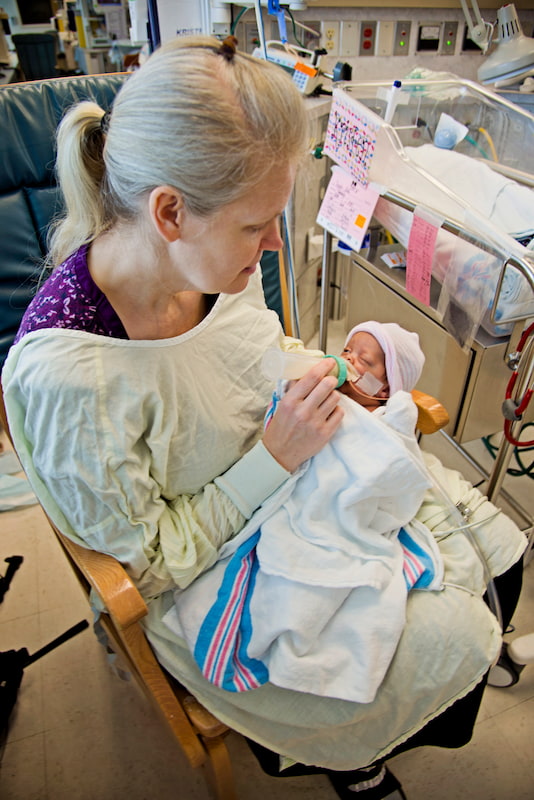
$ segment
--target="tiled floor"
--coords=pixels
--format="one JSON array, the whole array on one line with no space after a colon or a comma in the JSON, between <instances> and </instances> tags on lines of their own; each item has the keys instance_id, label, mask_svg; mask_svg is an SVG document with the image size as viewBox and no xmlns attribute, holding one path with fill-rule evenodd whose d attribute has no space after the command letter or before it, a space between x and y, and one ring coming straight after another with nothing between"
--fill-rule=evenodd
<instances>
[{"instance_id":1,"label":"tiled floor","mask_svg":"<svg viewBox=\"0 0 534 800\"><path fill-rule=\"evenodd\" d=\"M10 800L208 800L203 776L189 770L163 727L135 685L121 680L114 673L89 629L26 668L2 761L0 773L0 799ZM526 667L517 686L506 689L487 688L473 740L458 752L427 747L398 756L389 763L401 781L409 800L533 800L534 788L534 664ZM26 648L32 653L81 619L91 619L86 603L38 506L0 513L0 573L5 574L4 558L18 553L25 558L0 606L0 650ZM334 793L324 776L278 780L262 774L240 737L231 735L230 741L241 800L291 800L304 797L308 800L334 800ZM515 630L509 638L534 631L534 560L525 568L523 593L514 620ZM426 439L425 446L435 450L448 466L457 466L473 483L479 478L438 435ZM521 503L534 511L530 478L506 479L509 491L521 496ZM482 459L487 458L477 442L473 446Z\"/></svg>"}]
</instances>

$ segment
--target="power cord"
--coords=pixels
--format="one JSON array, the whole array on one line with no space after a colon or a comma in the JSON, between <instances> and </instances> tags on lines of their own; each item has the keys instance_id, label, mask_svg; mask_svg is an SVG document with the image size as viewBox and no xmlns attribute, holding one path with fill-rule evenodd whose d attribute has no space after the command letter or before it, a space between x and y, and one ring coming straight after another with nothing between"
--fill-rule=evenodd
<instances>
[{"instance_id":1,"label":"power cord","mask_svg":"<svg viewBox=\"0 0 534 800\"><path fill-rule=\"evenodd\" d=\"M530 452L534 450L534 446L526 447L519 447L515 446L513 450L513 455L517 464L517 468L512 467L507 470L507 474L514 477L519 477L526 476L534 480L534 459L527 465L524 464L521 457L521 454ZM483 443L493 459L495 459L499 446L492 443L492 435L482 438ZM521 427L519 436L524 431L530 427L534 427L534 422L527 422Z\"/></svg>"}]
</instances>

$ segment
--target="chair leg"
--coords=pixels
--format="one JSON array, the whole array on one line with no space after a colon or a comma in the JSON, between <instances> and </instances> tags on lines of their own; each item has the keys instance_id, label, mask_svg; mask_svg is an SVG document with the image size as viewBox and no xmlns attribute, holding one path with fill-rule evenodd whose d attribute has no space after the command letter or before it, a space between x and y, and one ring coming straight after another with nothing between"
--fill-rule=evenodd
<instances>
[{"instance_id":1,"label":"chair leg","mask_svg":"<svg viewBox=\"0 0 534 800\"><path fill-rule=\"evenodd\" d=\"M205 767L209 772L208 782L213 792L215 800L238 800L230 757L223 735L213 738L201 737L209 757L209 763Z\"/></svg>"}]
</instances>

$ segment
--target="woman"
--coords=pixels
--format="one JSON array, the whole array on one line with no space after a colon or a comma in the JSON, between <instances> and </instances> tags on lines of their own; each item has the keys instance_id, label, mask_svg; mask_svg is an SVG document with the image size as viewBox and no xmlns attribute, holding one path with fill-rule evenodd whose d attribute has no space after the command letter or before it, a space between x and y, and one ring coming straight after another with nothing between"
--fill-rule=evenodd
<instances>
[{"instance_id":1,"label":"woman","mask_svg":"<svg viewBox=\"0 0 534 800\"><path fill-rule=\"evenodd\" d=\"M425 722L478 683L496 653L495 631L480 607L469 617L487 632L462 657L470 677L459 676L454 662L438 687L424 683L421 696L402 699L411 673L406 661L411 636L404 636L403 658L391 668L377 702L366 706L265 686L237 697L210 685L201 676L185 646L163 621L174 603L173 590L187 586L216 561L220 546L243 528L248 518L297 468L329 442L343 417L327 358L288 391L264 434L261 425L273 386L261 376L260 361L266 349L284 342L276 315L265 308L257 265L263 249L280 249L279 221L306 145L305 107L298 92L280 68L235 52L235 44L208 39L179 39L158 50L122 87L110 115L94 104L82 103L66 114L58 134L58 175L68 211L54 231L49 258L56 269L29 306L2 375L10 426L22 463L44 508L63 533L89 547L115 555L126 567L149 605L146 632L162 664L224 721L269 749L322 769L349 770L370 764L421 728ZM427 613L440 613L457 633L466 614L460 598L449 608L443 603L415 614L412 630ZM382 797L392 788L380 766L371 777ZM358 778L330 773L341 797ZM433 650L421 660L423 673L437 661Z\"/></svg>"}]
</instances>

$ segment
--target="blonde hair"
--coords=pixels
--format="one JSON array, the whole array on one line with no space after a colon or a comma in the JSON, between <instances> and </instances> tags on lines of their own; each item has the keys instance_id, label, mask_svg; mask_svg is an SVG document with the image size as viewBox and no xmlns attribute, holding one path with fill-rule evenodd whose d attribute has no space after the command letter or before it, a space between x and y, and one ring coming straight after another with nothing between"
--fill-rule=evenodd
<instances>
[{"instance_id":1,"label":"blonde hair","mask_svg":"<svg viewBox=\"0 0 534 800\"><path fill-rule=\"evenodd\" d=\"M305 152L307 137L306 113L301 95L280 67L238 52L230 58L222 54L220 42L212 37L183 37L171 41L155 52L140 69L128 79L117 94L104 134L101 124L104 111L95 103L83 102L72 108L63 119L58 130L57 176L66 206L65 216L53 227L50 239L50 263L58 264L81 245L90 241L119 221L133 221L139 218L143 200L156 185L171 185L180 191L189 210L197 215L207 215L240 197L264 177L275 162L298 161Z\"/></svg>"}]
</instances>

